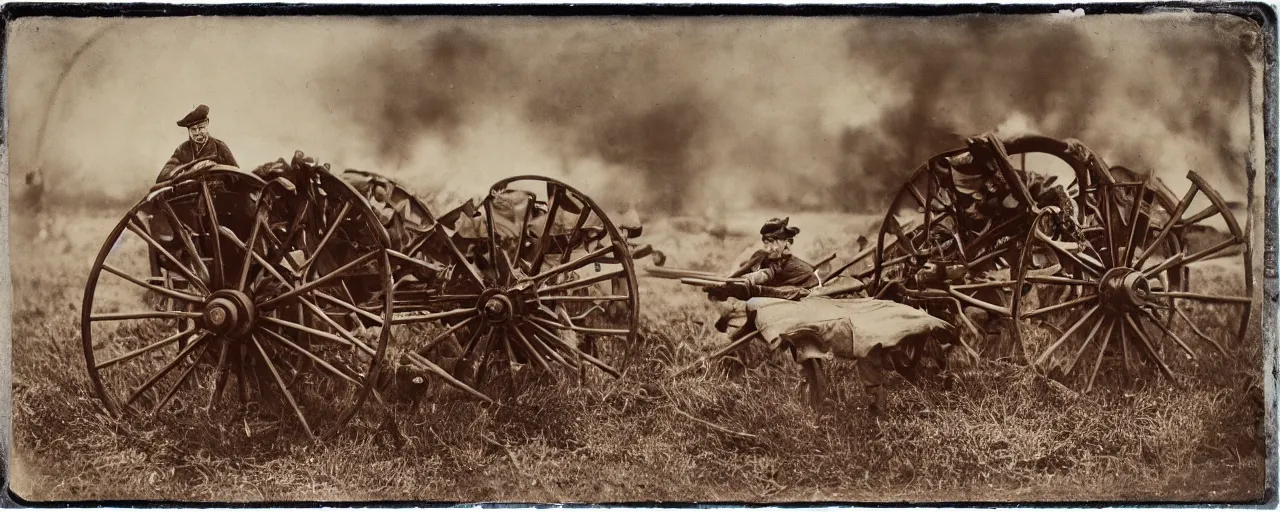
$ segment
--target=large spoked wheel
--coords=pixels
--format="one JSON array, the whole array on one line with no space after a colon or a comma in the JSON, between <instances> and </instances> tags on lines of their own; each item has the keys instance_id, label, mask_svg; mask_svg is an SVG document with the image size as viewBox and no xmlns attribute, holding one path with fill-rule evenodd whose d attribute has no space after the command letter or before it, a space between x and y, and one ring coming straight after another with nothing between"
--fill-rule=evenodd
<instances>
[{"instance_id":1,"label":"large spoked wheel","mask_svg":"<svg viewBox=\"0 0 1280 512\"><path fill-rule=\"evenodd\" d=\"M1192 188L1170 212L1147 183L1113 183L1096 188L1097 201L1082 243L1058 238L1050 234L1054 210L1039 214L1035 228L1028 233L1021 256L1014 309L1019 339L1035 367L1091 391L1108 352L1118 354L1124 374L1132 375L1139 366L1153 367L1175 382L1173 357L1194 362L1200 353L1191 342L1200 341L1225 354L1225 347L1218 339L1242 338L1247 327L1253 289L1247 275L1244 282L1245 296L1225 285L1214 293L1187 292L1190 269L1235 250L1247 255L1245 238L1224 200L1197 175L1191 173ZM1190 247L1185 234L1215 216L1226 226L1227 236L1219 242ZM1197 214L1185 215L1192 201L1202 191L1210 204Z\"/></svg>"},{"instance_id":2,"label":"large spoked wheel","mask_svg":"<svg viewBox=\"0 0 1280 512\"><path fill-rule=\"evenodd\" d=\"M1018 359L1024 357L1010 321L1014 297L1012 276L1026 231L1033 220L1029 205L1007 199L1018 196L1017 188L1025 188L1036 207L1057 206L1065 211L1072 225L1086 224L1090 198L1081 192L1113 180L1102 162L1075 143L1034 135L1013 137L998 144L998 151L1020 175L1021 183L1006 183L994 168L980 169L987 177L966 183L966 175L988 164L974 161L972 154L963 149L940 154L916 169L897 193L881 225L873 267L862 275L870 275L873 295L920 306L961 328L961 342L984 357L995 359ZM977 191L960 192L960 185L975 187Z\"/></svg>"},{"instance_id":3,"label":"large spoked wheel","mask_svg":"<svg viewBox=\"0 0 1280 512\"><path fill-rule=\"evenodd\" d=\"M217 168L161 189L131 209L106 241L90 274L82 312L83 343L91 382L107 409L115 414L196 415L198 419L230 421L228 415L266 422L297 422L309 436L324 438L336 433L355 413L369 393L390 332L360 328L390 318L390 267L383 237L362 201L325 172L298 172L293 182L279 179L265 185L258 177L229 168ZM152 272L144 273L141 262L149 260ZM348 319L359 316L363 325Z\"/></svg>"},{"instance_id":4,"label":"large spoked wheel","mask_svg":"<svg viewBox=\"0 0 1280 512\"><path fill-rule=\"evenodd\" d=\"M428 299L436 312L418 316L421 321L441 320L447 328L432 336L423 347L435 346L449 336L456 336L461 352L454 374L481 389L495 367L519 368L529 365L559 381L567 368L576 371L580 380L589 381L602 374L620 378L635 357L639 317L637 281L627 241L595 201L573 188L554 179L523 175L495 183L482 205L483 215L459 219L455 233L436 229L436 241L448 250L438 250L448 276L440 294Z\"/></svg>"}]
</instances>

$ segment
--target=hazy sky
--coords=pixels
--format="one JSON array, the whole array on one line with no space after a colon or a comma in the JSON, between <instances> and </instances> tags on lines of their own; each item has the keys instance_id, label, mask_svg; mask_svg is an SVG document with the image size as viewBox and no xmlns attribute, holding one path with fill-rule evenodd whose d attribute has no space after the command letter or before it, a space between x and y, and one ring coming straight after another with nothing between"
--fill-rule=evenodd
<instances>
[{"instance_id":1,"label":"hazy sky","mask_svg":"<svg viewBox=\"0 0 1280 512\"><path fill-rule=\"evenodd\" d=\"M49 182L69 194L101 193L132 198L146 188L186 133L173 123L201 102L211 107L211 133L229 144L242 166L250 167L303 150L337 167L378 171L401 178L424 196L439 190L476 195L501 177L517 174L560 176L603 200L637 203L641 208L698 213L707 209L754 205L795 205L852 210L872 209L923 157L955 147L961 137L1003 127L1033 129L1052 136L1079 138L1113 164L1157 171L1180 193L1188 168L1213 176L1224 194L1243 200L1245 153L1249 145L1248 65L1239 39L1245 28L1227 17L1137 17L1091 16L983 19L730 18L640 19L324 18L20 19L10 26L8 87L13 183L28 169L44 166ZM101 37L71 66L71 56L96 33ZM38 131L51 104L43 147L37 147ZM52 91L59 74L70 69L60 90Z\"/></svg>"}]
</instances>

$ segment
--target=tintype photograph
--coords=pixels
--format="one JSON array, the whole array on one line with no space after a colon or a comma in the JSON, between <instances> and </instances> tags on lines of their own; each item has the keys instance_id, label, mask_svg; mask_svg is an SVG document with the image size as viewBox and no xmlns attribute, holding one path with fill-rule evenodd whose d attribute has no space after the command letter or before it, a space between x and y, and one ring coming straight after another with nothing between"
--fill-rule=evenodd
<instances>
[{"instance_id":1,"label":"tintype photograph","mask_svg":"<svg viewBox=\"0 0 1280 512\"><path fill-rule=\"evenodd\" d=\"M7 460L10 498L20 503L814 503L1275 502L1272 306L1263 301L1275 263L1267 237L1269 168L1274 167L1274 10L1253 4L1136 6L844 8L821 12L585 8L323 11L185 6L149 11L110 6L73 15L34 5L5 7L4 73L11 437Z\"/></svg>"}]
</instances>

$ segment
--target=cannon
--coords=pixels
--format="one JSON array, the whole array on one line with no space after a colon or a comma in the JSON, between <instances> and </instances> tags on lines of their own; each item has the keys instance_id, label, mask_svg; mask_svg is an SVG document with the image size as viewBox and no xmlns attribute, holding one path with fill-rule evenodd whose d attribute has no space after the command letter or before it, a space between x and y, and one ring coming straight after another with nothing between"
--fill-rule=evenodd
<instances>
[{"instance_id":1,"label":"cannon","mask_svg":"<svg viewBox=\"0 0 1280 512\"><path fill-rule=\"evenodd\" d=\"M361 171L333 172L300 152L250 171L224 166L179 170L171 180L158 184L127 212L107 237L90 271L82 305L82 342L89 379L94 392L111 414L202 414L213 420L240 417L272 423L293 422L312 438L328 438L342 429L371 396L382 402L388 385L403 374L432 376L480 400L494 401L484 387L486 374L516 366L558 378L574 373L584 381L620 377L636 353L639 301L633 259L643 248L631 243L640 226L617 227L595 201L563 182L539 176L516 176L493 184L487 195L437 216L425 202L386 176Z\"/></svg>"}]
</instances>

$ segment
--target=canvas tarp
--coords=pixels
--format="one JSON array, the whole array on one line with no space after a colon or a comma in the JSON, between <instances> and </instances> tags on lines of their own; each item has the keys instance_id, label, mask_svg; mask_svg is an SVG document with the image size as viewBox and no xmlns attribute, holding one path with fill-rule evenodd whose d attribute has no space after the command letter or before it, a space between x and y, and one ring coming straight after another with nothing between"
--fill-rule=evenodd
<instances>
[{"instance_id":1,"label":"canvas tarp","mask_svg":"<svg viewBox=\"0 0 1280 512\"><path fill-rule=\"evenodd\" d=\"M893 347L911 336L932 333L955 333L954 328L946 322L915 308L894 302L867 298L837 299L822 297L809 297L798 301L770 298L753 298L747 301L746 308L755 314L755 325L769 344L776 347L781 337L800 329L809 328L817 330L820 346L797 347L797 358L802 360L813 357L863 358L876 346Z\"/></svg>"}]
</instances>

